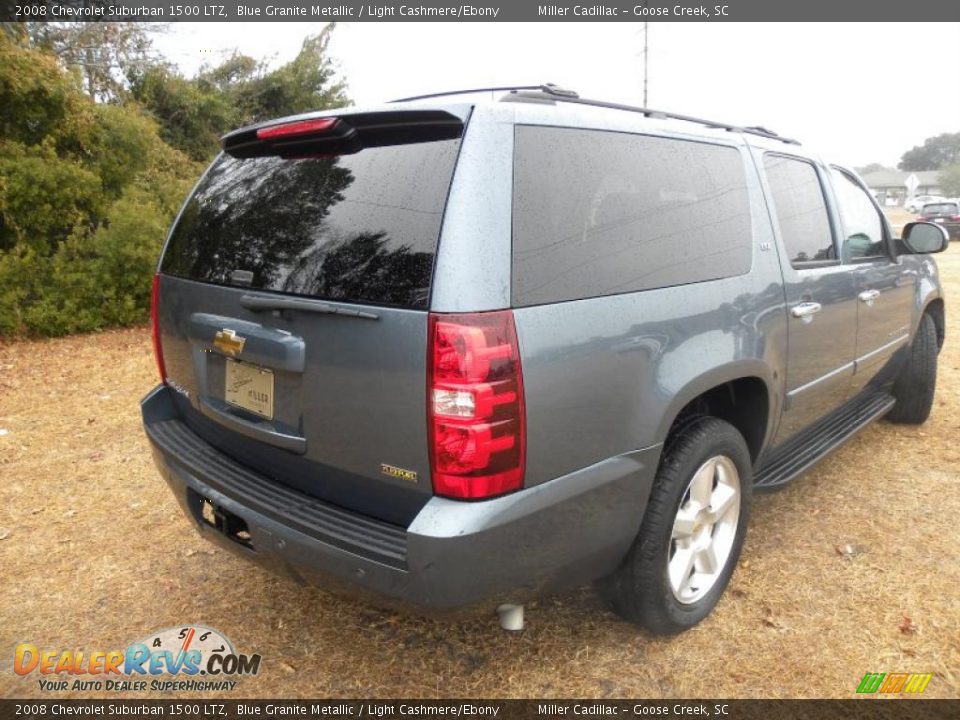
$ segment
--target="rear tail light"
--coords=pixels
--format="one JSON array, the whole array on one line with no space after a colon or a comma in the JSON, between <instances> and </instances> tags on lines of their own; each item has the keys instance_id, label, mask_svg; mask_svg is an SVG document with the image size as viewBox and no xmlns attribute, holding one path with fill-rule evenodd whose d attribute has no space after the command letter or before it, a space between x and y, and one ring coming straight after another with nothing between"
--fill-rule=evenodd
<instances>
[{"instance_id":1,"label":"rear tail light","mask_svg":"<svg viewBox=\"0 0 960 720\"><path fill-rule=\"evenodd\" d=\"M266 140L297 137L323 133L332 129L338 123L338 118L331 118L327 117L294 122L258 129L256 135L258 140Z\"/></svg>"},{"instance_id":2,"label":"rear tail light","mask_svg":"<svg viewBox=\"0 0 960 720\"><path fill-rule=\"evenodd\" d=\"M952 216L951 219L953 221L960 221L960 215L954 215L956 216Z\"/></svg>"},{"instance_id":3,"label":"rear tail light","mask_svg":"<svg viewBox=\"0 0 960 720\"><path fill-rule=\"evenodd\" d=\"M915 221L916 222L924 222L928 221L928 218L924 216L918 216Z\"/></svg>"},{"instance_id":4,"label":"rear tail light","mask_svg":"<svg viewBox=\"0 0 960 720\"><path fill-rule=\"evenodd\" d=\"M513 312L507 311L471 314L431 314L429 324L428 423L433 486L435 494L460 499L489 498L520 489L523 484L525 460L525 414L521 366Z\"/></svg>"},{"instance_id":5,"label":"rear tail light","mask_svg":"<svg viewBox=\"0 0 960 720\"><path fill-rule=\"evenodd\" d=\"M151 320L153 348L161 382L166 384L166 375L163 357L162 347L159 324L158 308L160 295L161 275L158 273L153 276L151 303Z\"/></svg>"}]
</instances>

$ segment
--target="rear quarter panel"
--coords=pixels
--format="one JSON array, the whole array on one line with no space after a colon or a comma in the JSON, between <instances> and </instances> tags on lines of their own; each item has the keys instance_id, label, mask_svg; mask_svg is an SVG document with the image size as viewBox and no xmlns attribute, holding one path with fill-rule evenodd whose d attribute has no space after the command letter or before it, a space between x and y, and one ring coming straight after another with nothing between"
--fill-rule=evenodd
<instances>
[{"instance_id":1,"label":"rear quarter panel","mask_svg":"<svg viewBox=\"0 0 960 720\"><path fill-rule=\"evenodd\" d=\"M755 168L746 152L740 148L750 196L753 244L752 270L741 276L634 293L516 309L515 313L522 358L527 414L527 485L535 485L611 457L662 443L677 413L692 399L710 388L739 377L760 377L768 387L770 414L766 437L769 441L780 413L786 352L786 312L781 273L774 239Z\"/></svg>"}]
</instances>

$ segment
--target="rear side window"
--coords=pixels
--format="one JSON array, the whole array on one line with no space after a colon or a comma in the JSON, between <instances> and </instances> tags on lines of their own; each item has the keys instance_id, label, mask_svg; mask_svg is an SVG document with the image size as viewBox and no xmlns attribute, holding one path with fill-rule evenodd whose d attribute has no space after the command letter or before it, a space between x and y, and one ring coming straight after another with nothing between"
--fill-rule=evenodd
<instances>
[{"instance_id":1,"label":"rear side window","mask_svg":"<svg viewBox=\"0 0 960 720\"><path fill-rule=\"evenodd\" d=\"M936 204L927 204L922 207L921 214L928 215L955 215L960 213L960 206L955 203L938 203Z\"/></svg>"},{"instance_id":2,"label":"rear side window","mask_svg":"<svg viewBox=\"0 0 960 720\"><path fill-rule=\"evenodd\" d=\"M768 153L764 158L764 165L782 238L792 265L796 267L809 263L837 259L822 186L814 166L810 162Z\"/></svg>"},{"instance_id":3,"label":"rear side window","mask_svg":"<svg viewBox=\"0 0 960 720\"><path fill-rule=\"evenodd\" d=\"M513 305L523 306L594 297L697 282L744 274L750 270L752 255L750 208L740 151L731 147L614 132L518 125L515 141Z\"/></svg>"},{"instance_id":4,"label":"rear side window","mask_svg":"<svg viewBox=\"0 0 960 720\"><path fill-rule=\"evenodd\" d=\"M428 305L432 271L443 212L460 142L458 139L368 148L356 154L329 158L283 159L275 156L243 159L220 155L190 200L170 238L161 266L163 272L197 280L320 298L426 309Z\"/></svg>"}]
</instances>

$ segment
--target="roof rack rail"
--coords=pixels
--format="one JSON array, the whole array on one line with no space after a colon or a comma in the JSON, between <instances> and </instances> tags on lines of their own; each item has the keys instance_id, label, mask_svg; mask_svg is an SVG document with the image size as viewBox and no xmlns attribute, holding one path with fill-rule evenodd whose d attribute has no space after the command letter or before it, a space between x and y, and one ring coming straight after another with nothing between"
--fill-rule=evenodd
<instances>
[{"instance_id":1,"label":"roof rack rail","mask_svg":"<svg viewBox=\"0 0 960 720\"><path fill-rule=\"evenodd\" d=\"M649 118L670 119L699 124L711 128L755 135L793 145L801 145L799 141L791 138L783 137L772 131L760 126L750 126L746 127L680 114L642 107L604 101L581 98L575 94L573 96L559 95L550 95L553 100L563 102L613 109L642 114Z\"/></svg>"},{"instance_id":2,"label":"roof rack rail","mask_svg":"<svg viewBox=\"0 0 960 720\"><path fill-rule=\"evenodd\" d=\"M537 91L554 98L579 98L578 94L573 91L561 88L551 82L538 85L527 85L473 88L427 94L395 99L387 102L392 103L407 102L426 99L484 92L498 92Z\"/></svg>"},{"instance_id":3,"label":"roof rack rail","mask_svg":"<svg viewBox=\"0 0 960 720\"><path fill-rule=\"evenodd\" d=\"M482 92L509 92L502 100L510 100L511 96L529 99L537 98L631 112L642 114L649 118L670 119L699 124L710 128L754 135L793 145L801 145L798 140L780 136L775 132L761 126L740 126L701 118L642 107L604 101L582 98L574 91L562 88L550 83L538 85L493 87L458 90L402 98L389 101L395 103Z\"/></svg>"}]
</instances>

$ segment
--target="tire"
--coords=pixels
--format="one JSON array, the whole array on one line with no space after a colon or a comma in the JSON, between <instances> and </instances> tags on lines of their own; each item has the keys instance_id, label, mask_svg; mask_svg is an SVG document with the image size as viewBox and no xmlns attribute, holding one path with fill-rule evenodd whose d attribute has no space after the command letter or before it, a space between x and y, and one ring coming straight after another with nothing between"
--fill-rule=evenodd
<instances>
[{"instance_id":1,"label":"tire","mask_svg":"<svg viewBox=\"0 0 960 720\"><path fill-rule=\"evenodd\" d=\"M597 583L597 590L620 616L658 635L675 634L696 625L712 611L726 588L736 566L745 537L752 493L752 463L745 441L739 432L727 422L711 417L698 417L686 424L669 439L659 466L647 508L637 537L618 569ZM699 520L691 523L693 481L710 477L710 507L720 491L719 477L729 477L731 467L737 471L739 489L738 511L731 527L729 514L712 526ZM722 556L728 542L729 548L724 559L713 564L717 567L710 580L702 571L701 553L694 552L686 592L671 582L668 566L671 557L679 568L684 567L681 552L688 552L700 542L716 543L715 552ZM675 521L693 528L688 539L686 530L680 529L682 539L673 540ZM717 462L721 469L708 469L708 462ZM700 499L704 486L698 484ZM682 579L683 571L674 574ZM686 515L680 516L681 505Z\"/></svg>"},{"instance_id":2,"label":"tire","mask_svg":"<svg viewBox=\"0 0 960 720\"><path fill-rule=\"evenodd\" d=\"M938 347L936 329L933 319L929 314L923 314L916 335L909 349L909 355L894 384L892 394L896 400L896 404L886 417L890 422L906 424L921 424L927 420L932 408L936 384Z\"/></svg>"}]
</instances>

